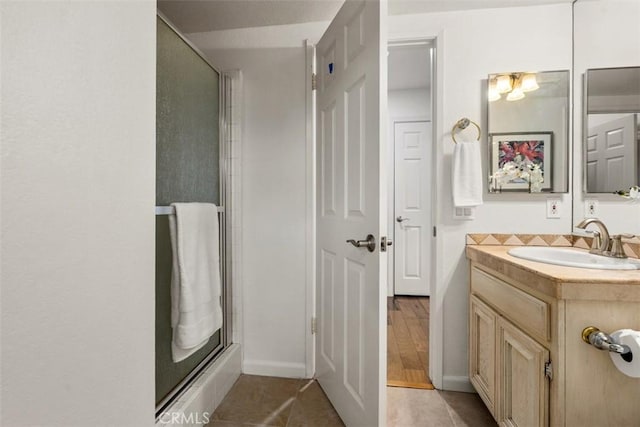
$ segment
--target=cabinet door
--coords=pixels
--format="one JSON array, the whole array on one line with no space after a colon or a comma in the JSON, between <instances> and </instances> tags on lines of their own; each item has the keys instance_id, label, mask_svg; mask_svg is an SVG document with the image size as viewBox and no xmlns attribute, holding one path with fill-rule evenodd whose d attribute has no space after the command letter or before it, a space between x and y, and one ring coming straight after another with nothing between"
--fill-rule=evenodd
<instances>
[{"instance_id":1,"label":"cabinet door","mask_svg":"<svg viewBox=\"0 0 640 427\"><path fill-rule=\"evenodd\" d=\"M498 421L501 426L535 427L548 425L549 386L545 373L545 364L549 359L549 352L543 347L503 318L498 318L498 340L499 345L498 364L498 379L500 388Z\"/></svg>"},{"instance_id":2,"label":"cabinet door","mask_svg":"<svg viewBox=\"0 0 640 427\"><path fill-rule=\"evenodd\" d=\"M470 298L470 339L469 348L470 354L469 363L470 380L494 417L496 417L496 328L497 316L495 312L483 303L476 297L472 295Z\"/></svg>"}]
</instances>

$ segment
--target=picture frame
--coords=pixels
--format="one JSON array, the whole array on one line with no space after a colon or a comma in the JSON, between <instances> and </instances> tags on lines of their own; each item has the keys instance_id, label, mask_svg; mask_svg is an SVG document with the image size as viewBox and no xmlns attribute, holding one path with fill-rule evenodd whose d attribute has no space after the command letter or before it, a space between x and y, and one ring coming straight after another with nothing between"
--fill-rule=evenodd
<instances>
[{"instance_id":1,"label":"picture frame","mask_svg":"<svg viewBox=\"0 0 640 427\"><path fill-rule=\"evenodd\" d=\"M548 192L552 190L552 158L553 132L547 131L539 132L526 132L494 133L489 135L491 151L490 174L492 176L507 163L511 162L521 166L533 164L539 165L543 175L542 191ZM492 188L493 191L531 191L528 181L524 179L514 179L497 188Z\"/></svg>"}]
</instances>

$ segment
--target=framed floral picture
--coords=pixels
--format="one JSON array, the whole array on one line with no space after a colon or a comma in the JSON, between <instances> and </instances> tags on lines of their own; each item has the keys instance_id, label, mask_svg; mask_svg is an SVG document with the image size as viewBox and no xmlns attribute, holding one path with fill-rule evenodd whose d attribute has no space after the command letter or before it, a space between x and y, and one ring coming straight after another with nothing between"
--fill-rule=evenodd
<instances>
[{"instance_id":1,"label":"framed floral picture","mask_svg":"<svg viewBox=\"0 0 640 427\"><path fill-rule=\"evenodd\" d=\"M517 132L513 133L496 133L489 135L491 147L490 177L492 190L530 191L528 192L551 191L552 187L552 154L553 132Z\"/></svg>"}]
</instances>

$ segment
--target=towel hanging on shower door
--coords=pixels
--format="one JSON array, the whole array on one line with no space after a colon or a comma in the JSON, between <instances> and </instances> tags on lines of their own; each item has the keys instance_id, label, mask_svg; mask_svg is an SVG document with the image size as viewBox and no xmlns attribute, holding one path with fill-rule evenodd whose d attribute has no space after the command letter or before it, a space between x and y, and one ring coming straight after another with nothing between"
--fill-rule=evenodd
<instances>
[{"instance_id":1,"label":"towel hanging on shower door","mask_svg":"<svg viewBox=\"0 0 640 427\"><path fill-rule=\"evenodd\" d=\"M173 330L172 345L172 354L174 363L183 360L204 346L215 332L222 327L222 310L220 302L221 290L218 211L216 205L208 203L172 203L176 215L170 215L169 220L173 260L171 288L171 322Z\"/></svg>"}]
</instances>

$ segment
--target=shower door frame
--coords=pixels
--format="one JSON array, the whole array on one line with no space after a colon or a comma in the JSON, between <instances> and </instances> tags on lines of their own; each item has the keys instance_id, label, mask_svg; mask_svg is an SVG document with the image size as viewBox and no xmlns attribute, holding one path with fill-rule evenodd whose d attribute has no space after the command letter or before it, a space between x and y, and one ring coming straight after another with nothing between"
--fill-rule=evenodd
<instances>
[{"instance_id":1,"label":"shower door frame","mask_svg":"<svg viewBox=\"0 0 640 427\"><path fill-rule=\"evenodd\" d=\"M231 234L231 226L228 220L231 203L231 178L230 174L231 132L228 108L232 78L227 74L219 71L192 42L185 37L179 30L161 11L157 9L157 16L211 68L219 75L219 112L218 116L219 126L219 199L223 208L219 213L220 235L220 269L222 285L221 298L223 317L223 325L221 329L220 343L181 381L156 405L156 422L164 411L182 396L203 372L209 366L218 358L231 343L232 321L231 311L232 303L232 287L231 283L232 249L228 238Z\"/></svg>"}]
</instances>

